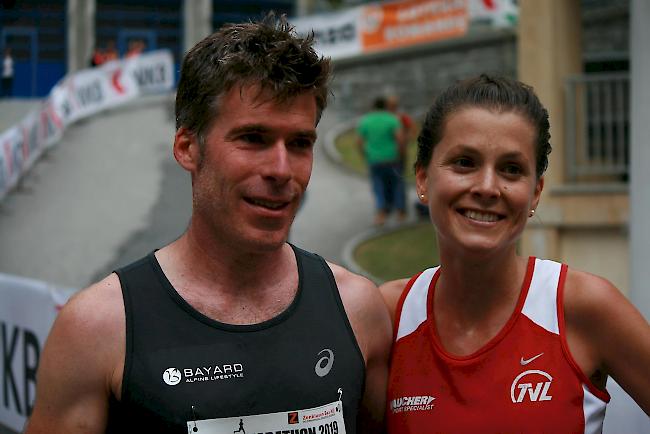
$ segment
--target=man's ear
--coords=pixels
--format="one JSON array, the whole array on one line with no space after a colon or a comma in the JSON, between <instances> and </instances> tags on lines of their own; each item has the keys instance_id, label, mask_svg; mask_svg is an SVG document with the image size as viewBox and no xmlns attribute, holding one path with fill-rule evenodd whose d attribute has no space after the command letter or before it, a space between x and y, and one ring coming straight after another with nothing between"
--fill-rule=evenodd
<instances>
[{"instance_id":1,"label":"man's ear","mask_svg":"<svg viewBox=\"0 0 650 434\"><path fill-rule=\"evenodd\" d=\"M200 149L197 136L186 128L182 127L176 131L173 149L173 153L175 158L181 167L190 172L195 172L199 165L201 157Z\"/></svg>"}]
</instances>

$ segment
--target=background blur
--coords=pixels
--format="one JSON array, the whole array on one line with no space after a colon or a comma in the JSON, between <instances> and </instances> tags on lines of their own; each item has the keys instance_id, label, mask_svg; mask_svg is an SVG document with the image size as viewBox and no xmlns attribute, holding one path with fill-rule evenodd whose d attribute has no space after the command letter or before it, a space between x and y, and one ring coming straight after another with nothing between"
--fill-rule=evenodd
<instances>
[{"instance_id":1,"label":"background blur","mask_svg":"<svg viewBox=\"0 0 650 434\"><path fill-rule=\"evenodd\" d=\"M439 92L455 80L485 72L509 75L533 86L550 113L553 149L543 197L535 218L530 221L520 245L523 253L562 261L612 280L649 318L650 314L650 267L646 258L650 235L645 223L650 219L650 170L650 55L647 45L650 40L650 2L639 0L413 0L382 2L343 0L122 0L1 0L0 5L0 53L10 46L15 70L10 97L0 98L0 179L15 159L1 134L48 101L54 85L89 70L97 51L112 49L120 62L135 53L144 54L165 50L171 54L176 79L184 52L223 23L256 19L267 9L287 14L299 32L314 31L321 54L332 57L335 70L330 103L321 122L313 176L304 205L297 216L291 235L292 242L358 271L349 254L350 243L373 236L371 194L366 179L342 170L330 145L338 133L351 128L378 95L397 94L403 109L418 119ZM5 195L0 194L0 275L32 279L53 288L78 290L111 271L173 240L187 225L191 204L189 177L178 168L171 155L174 127L173 90L150 94L75 121ZM1 317L3 347L0 433L4 433L2 411L26 417L33 395L35 368L43 338L39 339L32 354L21 331L30 329L21 319L39 315L27 309L18 321ZM14 312L19 310L0 285L0 305Z\"/></svg>"}]
</instances>

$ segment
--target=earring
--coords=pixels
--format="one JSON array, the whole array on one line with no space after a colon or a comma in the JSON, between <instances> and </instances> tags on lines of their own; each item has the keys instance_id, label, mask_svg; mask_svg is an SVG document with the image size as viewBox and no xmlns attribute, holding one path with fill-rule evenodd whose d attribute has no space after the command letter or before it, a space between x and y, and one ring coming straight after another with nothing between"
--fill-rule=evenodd
<instances>
[{"instance_id":1,"label":"earring","mask_svg":"<svg viewBox=\"0 0 650 434\"><path fill-rule=\"evenodd\" d=\"M535 213L535 209L531 209L529 213L529 217L533 217Z\"/></svg>"},{"instance_id":2,"label":"earring","mask_svg":"<svg viewBox=\"0 0 650 434\"><path fill-rule=\"evenodd\" d=\"M421 193L419 196L422 200L423 199L425 198L425 195Z\"/></svg>"}]
</instances>

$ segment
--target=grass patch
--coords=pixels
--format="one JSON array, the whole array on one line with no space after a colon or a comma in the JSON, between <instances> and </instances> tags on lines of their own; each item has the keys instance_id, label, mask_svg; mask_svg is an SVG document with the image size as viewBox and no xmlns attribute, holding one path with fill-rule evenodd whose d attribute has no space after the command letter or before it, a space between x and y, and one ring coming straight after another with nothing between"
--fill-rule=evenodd
<instances>
[{"instance_id":1,"label":"grass patch","mask_svg":"<svg viewBox=\"0 0 650 434\"><path fill-rule=\"evenodd\" d=\"M356 172L363 175L367 175L368 171L367 166L360 153L357 144L357 135L354 129L349 129L340 134L335 140L335 146L342 158L342 164L347 167ZM407 150L407 159L404 172L407 182L414 182L414 176L413 165L415 161L417 152L417 140L412 140L409 144ZM413 130L419 130L420 125L416 123Z\"/></svg>"},{"instance_id":2,"label":"grass patch","mask_svg":"<svg viewBox=\"0 0 650 434\"><path fill-rule=\"evenodd\" d=\"M360 267L382 281L386 281L401 278L409 277L423 270L439 263L439 258L434 228L428 221L413 226L409 226L365 241L358 246L353 253L354 259Z\"/></svg>"}]
</instances>

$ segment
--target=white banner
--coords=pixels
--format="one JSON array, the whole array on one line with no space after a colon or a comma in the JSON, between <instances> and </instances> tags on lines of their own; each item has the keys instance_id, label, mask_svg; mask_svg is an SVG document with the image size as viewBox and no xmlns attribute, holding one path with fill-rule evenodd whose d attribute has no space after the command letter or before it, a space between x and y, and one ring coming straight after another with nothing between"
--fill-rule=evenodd
<instances>
[{"instance_id":1,"label":"white banner","mask_svg":"<svg viewBox=\"0 0 650 434\"><path fill-rule=\"evenodd\" d=\"M315 41L315 49L323 55L333 58L339 58L355 56L362 52L361 42L359 28L362 8L357 7L346 11L338 13L325 14L302 17L291 22L299 34L307 35L310 31L314 31Z\"/></svg>"},{"instance_id":2,"label":"white banner","mask_svg":"<svg viewBox=\"0 0 650 434\"><path fill-rule=\"evenodd\" d=\"M71 289L58 288L44 282L0 273L0 336L2 355L0 359L1 385L3 392L0 396L0 423L14 430L21 432L28 416L31 412L35 396L36 372L44 343L59 309L75 291Z\"/></svg>"},{"instance_id":3,"label":"white banner","mask_svg":"<svg viewBox=\"0 0 650 434\"><path fill-rule=\"evenodd\" d=\"M516 26L518 16L518 10L515 0L397 0L399 1L370 3L352 8L339 13L320 14L296 18L291 21L300 35L313 31L316 39L315 49L322 55L334 59L359 56L368 53L443 39L463 36L469 26L476 24L485 24L496 28Z\"/></svg>"},{"instance_id":4,"label":"white banner","mask_svg":"<svg viewBox=\"0 0 650 434\"><path fill-rule=\"evenodd\" d=\"M83 70L67 76L54 86L49 95L43 102L40 108L30 113L17 125L0 133L0 200L15 186L20 178L38 158L46 148L56 144L62 136L65 127L78 120L95 114L103 110L129 102L141 96L169 91L174 87L174 69L173 58L169 50L159 50L123 60L112 61L97 68Z\"/></svg>"},{"instance_id":5,"label":"white banner","mask_svg":"<svg viewBox=\"0 0 650 434\"><path fill-rule=\"evenodd\" d=\"M53 88L50 95L55 110L66 126L79 119L93 115L102 110L128 102L142 95L164 92L170 90L174 84L173 60L170 51L162 50L143 54L123 60L109 62L97 68L84 70L66 77Z\"/></svg>"}]
</instances>

